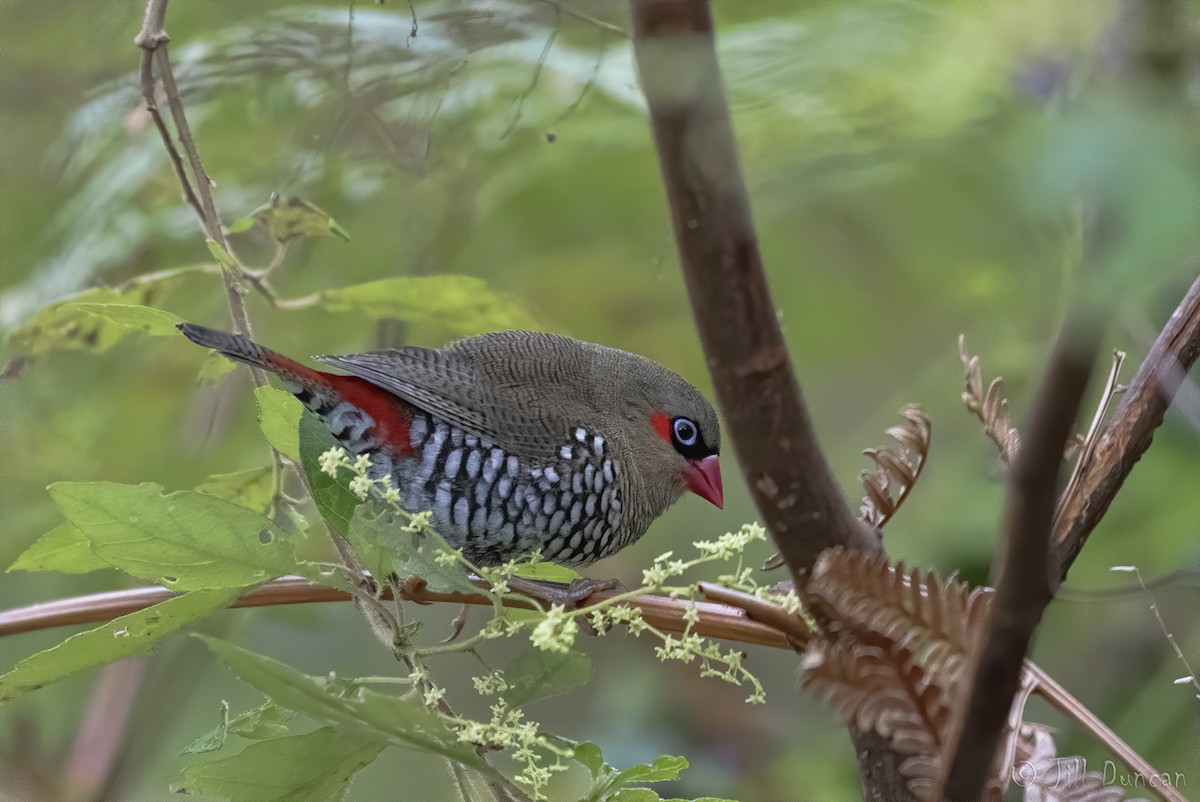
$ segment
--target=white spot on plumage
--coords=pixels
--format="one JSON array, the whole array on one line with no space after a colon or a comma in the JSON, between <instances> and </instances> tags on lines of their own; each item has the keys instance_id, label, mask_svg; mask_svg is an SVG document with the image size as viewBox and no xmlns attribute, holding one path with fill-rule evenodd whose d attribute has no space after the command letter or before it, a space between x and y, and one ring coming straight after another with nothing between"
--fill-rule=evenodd
<instances>
[{"instance_id":1,"label":"white spot on plumage","mask_svg":"<svg viewBox=\"0 0 1200 802\"><path fill-rule=\"evenodd\" d=\"M460 497L455 503L453 521L456 526L464 530L468 527L470 511L467 497Z\"/></svg>"},{"instance_id":2,"label":"white spot on plumage","mask_svg":"<svg viewBox=\"0 0 1200 802\"><path fill-rule=\"evenodd\" d=\"M453 449L446 457L444 473L447 477L453 478L457 475L461 463L462 453L461 449Z\"/></svg>"},{"instance_id":3,"label":"white spot on plumage","mask_svg":"<svg viewBox=\"0 0 1200 802\"><path fill-rule=\"evenodd\" d=\"M589 495L586 500L585 505L585 514L590 517L595 514L597 499L596 495Z\"/></svg>"},{"instance_id":4,"label":"white spot on plumage","mask_svg":"<svg viewBox=\"0 0 1200 802\"><path fill-rule=\"evenodd\" d=\"M518 475L519 465L519 459L515 456L507 456L506 471L509 476L514 478Z\"/></svg>"},{"instance_id":5,"label":"white spot on plumage","mask_svg":"<svg viewBox=\"0 0 1200 802\"><path fill-rule=\"evenodd\" d=\"M469 478L476 479L480 472L482 464L483 458L482 452L478 450L471 450L468 455L466 463L466 471Z\"/></svg>"},{"instance_id":6,"label":"white spot on plumage","mask_svg":"<svg viewBox=\"0 0 1200 802\"><path fill-rule=\"evenodd\" d=\"M554 495L546 495L543 500L542 505L542 510L544 514L549 515L554 511L556 506Z\"/></svg>"},{"instance_id":7,"label":"white spot on plumage","mask_svg":"<svg viewBox=\"0 0 1200 802\"><path fill-rule=\"evenodd\" d=\"M489 485L493 484L504 462L504 452L499 449L492 449L488 457L486 464L483 466L482 475L484 482Z\"/></svg>"},{"instance_id":8,"label":"white spot on plumage","mask_svg":"<svg viewBox=\"0 0 1200 802\"><path fill-rule=\"evenodd\" d=\"M603 436L598 435L593 439L592 446L593 453L598 457L603 457L604 453L604 447L605 441Z\"/></svg>"},{"instance_id":9,"label":"white spot on plumage","mask_svg":"<svg viewBox=\"0 0 1200 802\"><path fill-rule=\"evenodd\" d=\"M586 443L588 435L587 431L582 428L577 428L574 433L574 436L577 441L581 443Z\"/></svg>"},{"instance_id":10,"label":"white spot on plumage","mask_svg":"<svg viewBox=\"0 0 1200 802\"><path fill-rule=\"evenodd\" d=\"M542 473L542 474L551 484L556 484L560 481L560 477L556 470L552 467L546 467Z\"/></svg>"},{"instance_id":11,"label":"white spot on plumage","mask_svg":"<svg viewBox=\"0 0 1200 802\"><path fill-rule=\"evenodd\" d=\"M605 459L602 464L602 470L605 482L611 484L614 480L614 462L610 459Z\"/></svg>"},{"instance_id":12,"label":"white spot on plumage","mask_svg":"<svg viewBox=\"0 0 1200 802\"><path fill-rule=\"evenodd\" d=\"M547 527L548 532L560 532L563 528L566 517L566 513L564 509L560 508L552 515Z\"/></svg>"},{"instance_id":13,"label":"white spot on plumage","mask_svg":"<svg viewBox=\"0 0 1200 802\"><path fill-rule=\"evenodd\" d=\"M512 492L513 483L512 478L506 475L500 477L497 483L497 490L498 494L501 499L508 499Z\"/></svg>"},{"instance_id":14,"label":"white spot on plumage","mask_svg":"<svg viewBox=\"0 0 1200 802\"><path fill-rule=\"evenodd\" d=\"M571 459L572 455L572 450L570 445L563 445L560 450L560 455L562 459L567 460Z\"/></svg>"}]
</instances>

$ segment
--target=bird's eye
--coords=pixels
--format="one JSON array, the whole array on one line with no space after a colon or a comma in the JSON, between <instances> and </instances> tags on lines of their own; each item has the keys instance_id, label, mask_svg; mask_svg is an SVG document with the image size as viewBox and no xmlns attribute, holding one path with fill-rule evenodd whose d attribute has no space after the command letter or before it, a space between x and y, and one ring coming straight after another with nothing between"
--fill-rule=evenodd
<instances>
[{"instance_id":1,"label":"bird's eye","mask_svg":"<svg viewBox=\"0 0 1200 802\"><path fill-rule=\"evenodd\" d=\"M686 446L691 446L696 444L698 437L698 430L694 422L686 418L680 417L673 420L673 432L675 440L681 445Z\"/></svg>"}]
</instances>

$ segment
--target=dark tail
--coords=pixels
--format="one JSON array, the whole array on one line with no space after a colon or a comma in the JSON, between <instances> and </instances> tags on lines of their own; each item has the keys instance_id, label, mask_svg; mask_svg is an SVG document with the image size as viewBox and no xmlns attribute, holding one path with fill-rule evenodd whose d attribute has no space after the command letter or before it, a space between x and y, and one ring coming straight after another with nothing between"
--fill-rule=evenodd
<instances>
[{"instance_id":1,"label":"dark tail","mask_svg":"<svg viewBox=\"0 0 1200 802\"><path fill-rule=\"evenodd\" d=\"M288 382L316 394L326 394L333 389L326 375L264 347L244 336L189 323L178 323L177 327L185 337L197 344L217 351L230 358L271 372Z\"/></svg>"}]
</instances>

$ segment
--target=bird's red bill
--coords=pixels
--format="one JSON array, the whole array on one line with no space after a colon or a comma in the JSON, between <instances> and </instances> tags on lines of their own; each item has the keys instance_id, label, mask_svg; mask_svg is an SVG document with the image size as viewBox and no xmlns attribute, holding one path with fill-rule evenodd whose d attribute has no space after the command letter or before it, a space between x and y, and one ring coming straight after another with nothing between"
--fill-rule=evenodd
<instances>
[{"instance_id":1,"label":"bird's red bill","mask_svg":"<svg viewBox=\"0 0 1200 802\"><path fill-rule=\"evenodd\" d=\"M683 473L688 487L692 492L713 504L719 509L723 508L723 489L718 456L714 454L690 463Z\"/></svg>"}]
</instances>

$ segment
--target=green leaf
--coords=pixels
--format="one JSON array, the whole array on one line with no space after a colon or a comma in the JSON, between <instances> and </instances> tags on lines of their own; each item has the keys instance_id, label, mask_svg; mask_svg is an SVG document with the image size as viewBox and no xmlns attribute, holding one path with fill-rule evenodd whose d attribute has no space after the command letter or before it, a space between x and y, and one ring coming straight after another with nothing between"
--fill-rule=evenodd
<instances>
[{"instance_id":1,"label":"green leaf","mask_svg":"<svg viewBox=\"0 0 1200 802\"><path fill-rule=\"evenodd\" d=\"M679 773L688 767L688 762L685 757L664 755L659 757L651 765L641 764L632 767L621 772L616 779L616 784L644 783L670 781L678 779Z\"/></svg>"},{"instance_id":2,"label":"green leaf","mask_svg":"<svg viewBox=\"0 0 1200 802\"><path fill-rule=\"evenodd\" d=\"M134 279L118 287L96 287L85 290L67 299L40 309L27 321L12 332L11 339L25 353L36 356L56 350L85 350L98 353L106 351L130 333L141 330L143 325L150 324L153 333L159 333L158 327L169 313L144 305L183 275L208 269L203 264L161 271ZM133 311L140 309L151 310L149 314Z\"/></svg>"},{"instance_id":3,"label":"green leaf","mask_svg":"<svg viewBox=\"0 0 1200 802\"><path fill-rule=\"evenodd\" d=\"M584 742L576 745L574 751L574 758L588 769L594 781L598 778L604 765L603 757L599 746L591 742Z\"/></svg>"},{"instance_id":4,"label":"green leaf","mask_svg":"<svg viewBox=\"0 0 1200 802\"><path fill-rule=\"evenodd\" d=\"M372 762L388 743L377 736L336 731L330 728L323 728L309 733L263 741L250 745L237 755L214 761L184 767L182 783L172 789L179 793L218 796L237 802L324 802L342 799L348 783L355 773Z\"/></svg>"},{"instance_id":5,"label":"green leaf","mask_svg":"<svg viewBox=\"0 0 1200 802\"><path fill-rule=\"evenodd\" d=\"M246 216L233 221L226 229L226 234L240 233L248 230L253 227L255 221L252 216Z\"/></svg>"},{"instance_id":6,"label":"green leaf","mask_svg":"<svg viewBox=\"0 0 1200 802\"><path fill-rule=\"evenodd\" d=\"M470 582L465 567L456 562L446 566L433 559L438 552L454 550L438 535L428 530L419 535L403 531L404 521L376 504L362 504L356 512L349 529L348 538L357 554L362 554L364 559L375 564L374 569L382 572L379 576L394 573L401 577L414 576L423 578L432 592L447 593L454 592L478 593L478 589Z\"/></svg>"},{"instance_id":7,"label":"green leaf","mask_svg":"<svg viewBox=\"0 0 1200 802\"><path fill-rule=\"evenodd\" d=\"M274 479L272 466L265 466L233 473L212 475L195 488L196 492L220 498L263 514L270 512L271 500L274 490Z\"/></svg>"},{"instance_id":8,"label":"green leaf","mask_svg":"<svg viewBox=\"0 0 1200 802\"><path fill-rule=\"evenodd\" d=\"M524 305L516 299L491 288L480 278L458 275L437 275L416 277L397 277L324 291L320 296L322 305L332 311L350 311L373 318L390 318L415 323L431 323L456 334L465 335L505 329L536 329L541 327Z\"/></svg>"},{"instance_id":9,"label":"green leaf","mask_svg":"<svg viewBox=\"0 0 1200 802\"><path fill-rule=\"evenodd\" d=\"M215 240L211 239L206 239L206 244L210 252L222 268L236 273L240 273L240 267L237 262L225 247Z\"/></svg>"},{"instance_id":10,"label":"green leaf","mask_svg":"<svg viewBox=\"0 0 1200 802\"><path fill-rule=\"evenodd\" d=\"M227 501L192 491L180 491L164 496L162 487L154 484L127 485L103 482L85 483L56 483L50 487L51 496L64 516L87 536L94 554L107 563L140 578L156 581L176 590L245 587L288 573L315 573L298 564L286 534L262 515Z\"/></svg>"},{"instance_id":11,"label":"green leaf","mask_svg":"<svg viewBox=\"0 0 1200 802\"><path fill-rule=\"evenodd\" d=\"M554 653L531 647L518 656L502 670L509 689L503 693L503 697L512 707L518 707L531 701L564 693L584 684L590 679L592 668L589 656L581 652Z\"/></svg>"},{"instance_id":12,"label":"green leaf","mask_svg":"<svg viewBox=\"0 0 1200 802\"><path fill-rule=\"evenodd\" d=\"M64 522L40 537L18 556L7 571L55 571L71 574L83 574L110 566L92 552L89 539L79 528L68 522Z\"/></svg>"},{"instance_id":13,"label":"green leaf","mask_svg":"<svg viewBox=\"0 0 1200 802\"><path fill-rule=\"evenodd\" d=\"M303 405L290 393L273 387L257 387L254 392L256 404L258 408L258 422L267 440L274 449L294 462L300 462L300 455L298 429L301 415L304 409Z\"/></svg>"},{"instance_id":14,"label":"green leaf","mask_svg":"<svg viewBox=\"0 0 1200 802\"><path fill-rule=\"evenodd\" d=\"M237 364L218 352L210 350L205 357L197 374L196 383L201 386L214 384L224 376L236 369Z\"/></svg>"},{"instance_id":15,"label":"green leaf","mask_svg":"<svg viewBox=\"0 0 1200 802\"><path fill-rule=\"evenodd\" d=\"M182 322L181 318L167 311L143 305L138 305L103 303L75 303L75 309L103 319L132 331L140 331L155 336L177 336L176 324Z\"/></svg>"},{"instance_id":16,"label":"green leaf","mask_svg":"<svg viewBox=\"0 0 1200 802\"><path fill-rule=\"evenodd\" d=\"M350 239L348 233L325 212L313 204L298 196L292 196L285 199L273 194L269 202L252 213L252 219L265 227L272 238L282 244L299 237L326 236L335 236L346 241Z\"/></svg>"},{"instance_id":17,"label":"green leaf","mask_svg":"<svg viewBox=\"0 0 1200 802\"><path fill-rule=\"evenodd\" d=\"M180 755L205 753L220 750L223 746L226 739L229 723L229 705L227 701L221 700L221 722L212 730L196 739L181 751Z\"/></svg>"},{"instance_id":18,"label":"green leaf","mask_svg":"<svg viewBox=\"0 0 1200 802\"><path fill-rule=\"evenodd\" d=\"M280 707L269 701L242 713L230 720L228 713L228 702L222 701L222 721L217 727L197 739L184 749L180 754L191 754L218 751L224 744L227 734L232 733L248 739L259 740L282 737L288 734L287 722L294 716L294 712Z\"/></svg>"},{"instance_id":19,"label":"green leaf","mask_svg":"<svg viewBox=\"0 0 1200 802\"><path fill-rule=\"evenodd\" d=\"M435 753L477 768L484 764L472 745L458 742L455 732L438 716L415 701L410 702L393 695L380 693L367 688L354 688L350 694L344 694L344 683L331 682L326 678L307 675L277 661L211 637L200 636L214 653L241 679L269 697L277 704L326 723L384 737L397 744Z\"/></svg>"},{"instance_id":20,"label":"green leaf","mask_svg":"<svg viewBox=\"0 0 1200 802\"><path fill-rule=\"evenodd\" d=\"M356 509L362 501L349 490L350 471L341 470L335 479L320 470L318 462L320 455L337 444L332 435L321 421L313 414L304 414L299 421L298 446L299 461L306 473L314 501L320 513L333 529L344 535L348 533Z\"/></svg>"},{"instance_id":21,"label":"green leaf","mask_svg":"<svg viewBox=\"0 0 1200 802\"><path fill-rule=\"evenodd\" d=\"M644 788L622 788L618 792L611 796L605 797L606 802L661 802L661 798L655 791Z\"/></svg>"},{"instance_id":22,"label":"green leaf","mask_svg":"<svg viewBox=\"0 0 1200 802\"><path fill-rule=\"evenodd\" d=\"M53 648L35 654L19 662L12 670L0 677L0 703L82 670L148 651L156 641L227 606L239 596L243 589L198 591L181 595L145 609L122 616L93 629L74 635Z\"/></svg>"},{"instance_id":23,"label":"green leaf","mask_svg":"<svg viewBox=\"0 0 1200 802\"><path fill-rule=\"evenodd\" d=\"M572 568L544 561L533 563L521 563L516 566L514 574L520 577L534 580L556 582L567 584L582 577L579 573Z\"/></svg>"}]
</instances>

